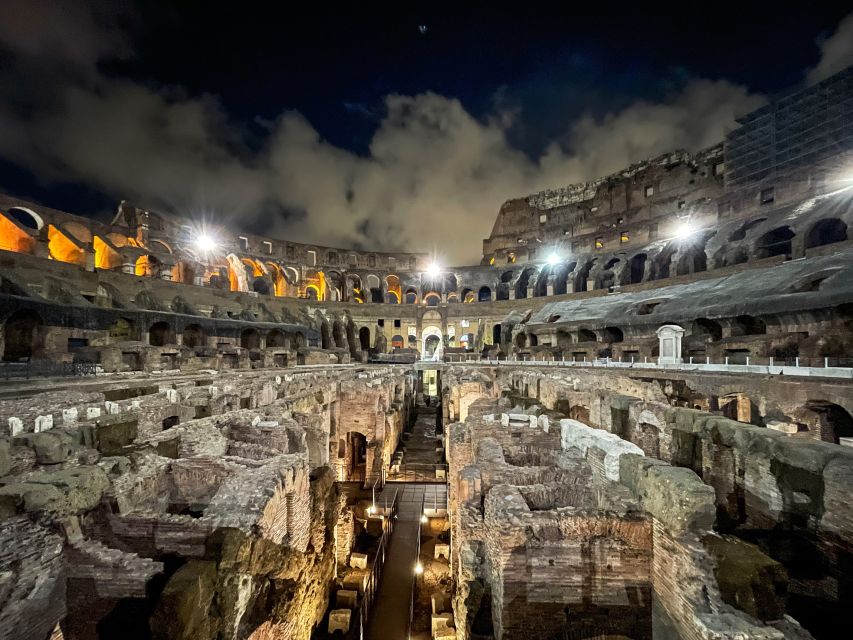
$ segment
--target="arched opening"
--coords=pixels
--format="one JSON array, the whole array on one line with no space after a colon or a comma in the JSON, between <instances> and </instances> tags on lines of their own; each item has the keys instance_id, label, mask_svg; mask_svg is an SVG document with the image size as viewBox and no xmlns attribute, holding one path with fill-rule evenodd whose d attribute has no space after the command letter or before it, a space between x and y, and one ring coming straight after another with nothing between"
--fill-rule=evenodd
<instances>
[{"instance_id":1,"label":"arched opening","mask_svg":"<svg viewBox=\"0 0 853 640\"><path fill-rule=\"evenodd\" d=\"M206 338L203 328L198 324L190 324L183 329L182 336L182 342L185 347L192 348L201 347L205 346Z\"/></svg>"},{"instance_id":2,"label":"arched opening","mask_svg":"<svg viewBox=\"0 0 853 640\"><path fill-rule=\"evenodd\" d=\"M109 327L109 336L111 341L118 342L133 340L134 328L134 324L132 320L125 318L119 318Z\"/></svg>"},{"instance_id":3,"label":"arched opening","mask_svg":"<svg viewBox=\"0 0 853 640\"><path fill-rule=\"evenodd\" d=\"M760 237L756 244L756 256L760 259L782 255L787 258L791 257L792 244L791 242L795 235L789 227L785 226L776 228L768 232Z\"/></svg>"},{"instance_id":4,"label":"arched opening","mask_svg":"<svg viewBox=\"0 0 853 640\"><path fill-rule=\"evenodd\" d=\"M263 295L270 295L271 288L268 279L264 276L256 277L252 282L252 290L257 293Z\"/></svg>"},{"instance_id":5,"label":"arched opening","mask_svg":"<svg viewBox=\"0 0 853 640\"><path fill-rule=\"evenodd\" d=\"M621 258L611 258L604 266L597 276L595 286L596 289L605 289L609 290L613 287L615 280L615 275L614 268L621 262Z\"/></svg>"},{"instance_id":6,"label":"arched opening","mask_svg":"<svg viewBox=\"0 0 853 640\"><path fill-rule=\"evenodd\" d=\"M267 334L266 341L266 348L282 348L286 346L286 341L285 336L282 331L277 329L273 329Z\"/></svg>"},{"instance_id":7,"label":"arched opening","mask_svg":"<svg viewBox=\"0 0 853 640\"><path fill-rule=\"evenodd\" d=\"M722 326L718 322L705 318L699 318L693 322L691 334L694 336L701 337L707 340L716 341L720 340L722 337Z\"/></svg>"},{"instance_id":8,"label":"arched opening","mask_svg":"<svg viewBox=\"0 0 853 640\"><path fill-rule=\"evenodd\" d=\"M240 336L240 345L242 348L251 350L260 348L260 334L255 328L248 328L241 331Z\"/></svg>"},{"instance_id":9,"label":"arched opening","mask_svg":"<svg viewBox=\"0 0 853 640\"><path fill-rule=\"evenodd\" d=\"M359 340L362 351L368 351L370 347L370 331L368 327L361 327L359 330Z\"/></svg>"},{"instance_id":10,"label":"arched opening","mask_svg":"<svg viewBox=\"0 0 853 640\"><path fill-rule=\"evenodd\" d=\"M643 282L647 260L647 254L641 253L634 256L630 259L629 263L623 271L623 275L622 284L637 284Z\"/></svg>"},{"instance_id":11,"label":"arched opening","mask_svg":"<svg viewBox=\"0 0 853 640\"><path fill-rule=\"evenodd\" d=\"M572 262L570 263L562 263L553 270L553 291L554 295L565 295L568 291L568 276L573 271L576 266L577 262Z\"/></svg>"},{"instance_id":12,"label":"arched opening","mask_svg":"<svg viewBox=\"0 0 853 640\"><path fill-rule=\"evenodd\" d=\"M29 310L21 310L12 314L4 323L4 344L3 361L14 362L31 358L40 345L42 328L42 321L39 315Z\"/></svg>"},{"instance_id":13,"label":"arched opening","mask_svg":"<svg viewBox=\"0 0 853 640\"><path fill-rule=\"evenodd\" d=\"M386 289L387 290L386 299L386 303L399 304L402 300L402 290L400 280L398 276L394 274L390 274L385 277ZM393 294L393 300L390 299L391 294Z\"/></svg>"},{"instance_id":14,"label":"arched opening","mask_svg":"<svg viewBox=\"0 0 853 640\"><path fill-rule=\"evenodd\" d=\"M578 331L578 342L596 342L597 338L596 334L591 330L583 328L579 328Z\"/></svg>"},{"instance_id":15,"label":"arched opening","mask_svg":"<svg viewBox=\"0 0 853 640\"><path fill-rule=\"evenodd\" d=\"M370 299L372 303L382 303L384 299L380 278L374 274L370 274L365 278L365 283L370 295Z\"/></svg>"},{"instance_id":16,"label":"arched opening","mask_svg":"<svg viewBox=\"0 0 853 640\"><path fill-rule=\"evenodd\" d=\"M402 349L404 346L404 340L402 335L397 334L393 336L392 335L391 344L392 349Z\"/></svg>"},{"instance_id":17,"label":"arched opening","mask_svg":"<svg viewBox=\"0 0 853 640\"><path fill-rule=\"evenodd\" d=\"M575 274L574 281L574 292L583 292L588 290L590 272L595 265L596 259L591 259L585 263L581 269Z\"/></svg>"},{"instance_id":18,"label":"arched opening","mask_svg":"<svg viewBox=\"0 0 853 640\"><path fill-rule=\"evenodd\" d=\"M496 288L496 300L509 300L510 284L513 277L513 271L506 271L501 275L499 283Z\"/></svg>"},{"instance_id":19,"label":"arched opening","mask_svg":"<svg viewBox=\"0 0 853 640\"><path fill-rule=\"evenodd\" d=\"M695 245L685 249L678 261L676 268L676 275L688 275L694 273L702 272L707 270L707 257L703 246Z\"/></svg>"},{"instance_id":20,"label":"arched opening","mask_svg":"<svg viewBox=\"0 0 853 640\"><path fill-rule=\"evenodd\" d=\"M527 298L527 296L530 279L537 271L533 268L525 268L522 272L517 281L515 287L515 295L516 299L522 299Z\"/></svg>"},{"instance_id":21,"label":"arched opening","mask_svg":"<svg viewBox=\"0 0 853 640\"><path fill-rule=\"evenodd\" d=\"M148 255L143 255L138 258L135 264L135 276L152 277L157 277L160 272L160 262L156 257Z\"/></svg>"},{"instance_id":22,"label":"arched opening","mask_svg":"<svg viewBox=\"0 0 853 640\"><path fill-rule=\"evenodd\" d=\"M492 336L494 346L500 346L501 342L502 326L499 322L498 324L493 325L492 332Z\"/></svg>"},{"instance_id":23,"label":"arched opening","mask_svg":"<svg viewBox=\"0 0 853 640\"><path fill-rule=\"evenodd\" d=\"M531 346L532 347L538 346L538 337L536 334L531 333L528 335L530 347Z\"/></svg>"},{"instance_id":24,"label":"arched opening","mask_svg":"<svg viewBox=\"0 0 853 640\"><path fill-rule=\"evenodd\" d=\"M348 343L344 326L342 322L338 320L334 320L332 327L332 334L335 345L338 348L348 348Z\"/></svg>"},{"instance_id":25,"label":"arched opening","mask_svg":"<svg viewBox=\"0 0 853 640\"><path fill-rule=\"evenodd\" d=\"M542 297L547 295L547 288L549 279L552 274L552 268L550 265L546 265L540 270L534 286L534 297Z\"/></svg>"},{"instance_id":26,"label":"arched opening","mask_svg":"<svg viewBox=\"0 0 853 640\"><path fill-rule=\"evenodd\" d=\"M766 218L759 218L745 223L731 234L728 241L732 242L745 239L747 232L753 228L766 220Z\"/></svg>"},{"instance_id":27,"label":"arched opening","mask_svg":"<svg viewBox=\"0 0 853 640\"><path fill-rule=\"evenodd\" d=\"M806 405L807 409L816 414L816 420L809 426L813 429L819 429L820 439L826 442L833 442L838 444L841 438L853 438L853 416L841 406L830 402L822 401L809 401Z\"/></svg>"},{"instance_id":28,"label":"arched opening","mask_svg":"<svg viewBox=\"0 0 853 640\"><path fill-rule=\"evenodd\" d=\"M153 324L149 329L149 344L157 347L174 344L174 334L171 326L166 321L161 321Z\"/></svg>"},{"instance_id":29,"label":"arched opening","mask_svg":"<svg viewBox=\"0 0 853 640\"><path fill-rule=\"evenodd\" d=\"M424 329L422 336L422 359L433 359L437 360L441 358L442 354L442 334L438 327L432 326Z\"/></svg>"},{"instance_id":30,"label":"arched opening","mask_svg":"<svg viewBox=\"0 0 853 640\"><path fill-rule=\"evenodd\" d=\"M836 218L822 219L813 225L806 238L805 249L841 242L847 240L847 228L844 222Z\"/></svg>"},{"instance_id":31,"label":"arched opening","mask_svg":"<svg viewBox=\"0 0 853 640\"><path fill-rule=\"evenodd\" d=\"M515 338L515 346L520 349L523 349L527 347L527 334L522 331L517 334Z\"/></svg>"},{"instance_id":32,"label":"arched opening","mask_svg":"<svg viewBox=\"0 0 853 640\"><path fill-rule=\"evenodd\" d=\"M676 245L670 242L652 261L652 265L649 280L656 280L665 279L670 277L672 259L676 251Z\"/></svg>"},{"instance_id":33,"label":"arched opening","mask_svg":"<svg viewBox=\"0 0 853 640\"><path fill-rule=\"evenodd\" d=\"M305 289L305 295L306 299L313 301L319 301L319 290L317 286L312 284L313 285L307 285Z\"/></svg>"},{"instance_id":34,"label":"arched opening","mask_svg":"<svg viewBox=\"0 0 853 640\"><path fill-rule=\"evenodd\" d=\"M320 325L321 343L321 349L332 349L332 342L331 327L327 321L323 320Z\"/></svg>"},{"instance_id":35,"label":"arched opening","mask_svg":"<svg viewBox=\"0 0 853 640\"><path fill-rule=\"evenodd\" d=\"M763 335L767 333L766 324L762 319L752 316L746 315L736 316L733 322L731 332L732 336Z\"/></svg>"},{"instance_id":36,"label":"arched opening","mask_svg":"<svg viewBox=\"0 0 853 640\"><path fill-rule=\"evenodd\" d=\"M406 304L417 304L418 296L416 291L413 287L409 287L406 291L405 298Z\"/></svg>"},{"instance_id":37,"label":"arched opening","mask_svg":"<svg viewBox=\"0 0 853 640\"><path fill-rule=\"evenodd\" d=\"M461 298L462 302L467 304L475 302L475 295L472 289L466 287L462 289L461 294Z\"/></svg>"},{"instance_id":38,"label":"arched opening","mask_svg":"<svg viewBox=\"0 0 853 640\"><path fill-rule=\"evenodd\" d=\"M178 261L172 268L172 281L185 284L194 284L195 276L195 271L189 263L185 261Z\"/></svg>"},{"instance_id":39,"label":"arched opening","mask_svg":"<svg viewBox=\"0 0 853 640\"><path fill-rule=\"evenodd\" d=\"M22 226L36 231L41 230L44 225L43 219L36 213L29 209L21 207L11 207L6 210L6 215Z\"/></svg>"},{"instance_id":40,"label":"arched opening","mask_svg":"<svg viewBox=\"0 0 853 640\"><path fill-rule=\"evenodd\" d=\"M603 331L603 341L607 343L611 343L622 342L624 339L624 335L622 330L617 327L605 327Z\"/></svg>"},{"instance_id":41,"label":"arched opening","mask_svg":"<svg viewBox=\"0 0 853 640\"><path fill-rule=\"evenodd\" d=\"M724 245L717 250L714 255L714 267L719 268L746 263L748 259L747 247L743 246L737 246L731 249L729 245Z\"/></svg>"},{"instance_id":42,"label":"arched opening","mask_svg":"<svg viewBox=\"0 0 853 640\"><path fill-rule=\"evenodd\" d=\"M458 282L455 274L451 274L447 274L444 278L444 292L456 291L458 288Z\"/></svg>"},{"instance_id":43,"label":"arched opening","mask_svg":"<svg viewBox=\"0 0 853 640\"><path fill-rule=\"evenodd\" d=\"M353 481L364 481L366 468L366 462L368 446L367 445L367 438L363 434L353 431L347 433L348 443L348 480Z\"/></svg>"},{"instance_id":44,"label":"arched opening","mask_svg":"<svg viewBox=\"0 0 853 640\"><path fill-rule=\"evenodd\" d=\"M441 302L441 298L439 294L435 292L430 292L424 295L424 305L432 307L438 306Z\"/></svg>"}]
</instances>

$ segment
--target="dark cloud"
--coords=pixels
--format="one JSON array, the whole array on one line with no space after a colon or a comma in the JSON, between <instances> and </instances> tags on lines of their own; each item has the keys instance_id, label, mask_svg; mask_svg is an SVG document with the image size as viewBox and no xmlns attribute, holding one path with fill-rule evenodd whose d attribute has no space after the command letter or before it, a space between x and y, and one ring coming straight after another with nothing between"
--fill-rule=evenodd
<instances>
[{"instance_id":1,"label":"dark cloud","mask_svg":"<svg viewBox=\"0 0 853 640\"><path fill-rule=\"evenodd\" d=\"M96 73L85 82L57 83L51 100L42 100L25 111L0 102L0 155L49 180L86 183L118 199L127 198L146 206L193 214L210 212L275 236L333 245L429 251L439 248L443 259L454 264L478 261L481 239L488 235L500 204L508 198L599 176L674 148L697 150L720 141L736 116L759 106L764 98L726 80L689 79L663 103L638 102L603 116L588 115L568 124L562 145L553 144L536 158L523 153L508 142L508 130L523 113L501 107L500 95L488 116L476 119L458 100L432 93L388 96L366 154L356 154L328 143L302 114L288 111L264 125L265 138L250 143L244 129L231 121L215 96L187 96L179 89L153 87ZM48 51L66 56L72 44L15 44L17 55L41 57ZM92 65L105 50L81 45L74 54L81 64ZM824 45L825 68L832 68L839 49L829 39ZM88 34L98 24L78 15L78 32ZM15 41L4 29L0 41L10 47Z\"/></svg>"},{"instance_id":2,"label":"dark cloud","mask_svg":"<svg viewBox=\"0 0 853 640\"><path fill-rule=\"evenodd\" d=\"M814 84L845 68L853 63L853 12L842 20L832 35L819 43L821 54L819 63L807 73L807 84Z\"/></svg>"}]
</instances>

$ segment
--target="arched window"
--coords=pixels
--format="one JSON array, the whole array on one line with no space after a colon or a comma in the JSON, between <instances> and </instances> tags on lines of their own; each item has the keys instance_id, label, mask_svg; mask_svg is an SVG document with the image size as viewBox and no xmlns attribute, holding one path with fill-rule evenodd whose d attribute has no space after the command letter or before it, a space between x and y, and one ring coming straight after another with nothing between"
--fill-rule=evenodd
<instances>
[{"instance_id":1,"label":"arched window","mask_svg":"<svg viewBox=\"0 0 853 640\"><path fill-rule=\"evenodd\" d=\"M609 343L622 342L624 339L624 335L622 330L617 327L605 327L603 331L603 341Z\"/></svg>"},{"instance_id":2,"label":"arched window","mask_svg":"<svg viewBox=\"0 0 853 640\"><path fill-rule=\"evenodd\" d=\"M756 243L756 254L759 259L782 255L790 258L792 245L791 241L795 235L789 227L783 226L772 230L763 235Z\"/></svg>"},{"instance_id":3,"label":"arched window","mask_svg":"<svg viewBox=\"0 0 853 640\"><path fill-rule=\"evenodd\" d=\"M367 327L361 327L359 330L359 340L362 351L368 351L370 347L370 329Z\"/></svg>"},{"instance_id":4,"label":"arched window","mask_svg":"<svg viewBox=\"0 0 853 640\"><path fill-rule=\"evenodd\" d=\"M405 300L406 304L416 304L418 299L417 291L411 287L407 289L405 296Z\"/></svg>"},{"instance_id":5,"label":"arched window","mask_svg":"<svg viewBox=\"0 0 853 640\"><path fill-rule=\"evenodd\" d=\"M174 344L174 333L171 326L165 321L153 323L149 329L149 344L153 346L166 346L164 345Z\"/></svg>"},{"instance_id":6,"label":"arched window","mask_svg":"<svg viewBox=\"0 0 853 640\"><path fill-rule=\"evenodd\" d=\"M481 286L478 292L478 302L490 302L492 298L492 293L490 288L486 286Z\"/></svg>"},{"instance_id":7,"label":"arched window","mask_svg":"<svg viewBox=\"0 0 853 640\"><path fill-rule=\"evenodd\" d=\"M273 329L267 334L266 341L266 348L281 348L285 346L285 335L281 331L277 329Z\"/></svg>"},{"instance_id":8,"label":"arched window","mask_svg":"<svg viewBox=\"0 0 853 640\"><path fill-rule=\"evenodd\" d=\"M582 328L578 330L578 342L594 342L598 340L595 333L588 329Z\"/></svg>"},{"instance_id":9,"label":"arched window","mask_svg":"<svg viewBox=\"0 0 853 640\"><path fill-rule=\"evenodd\" d=\"M424 297L424 304L431 307L438 306L441 302L441 297L435 292L428 292Z\"/></svg>"},{"instance_id":10,"label":"arched window","mask_svg":"<svg viewBox=\"0 0 853 640\"><path fill-rule=\"evenodd\" d=\"M811 229L808 234L806 239L805 248L817 247L847 240L847 228L844 222L835 218L819 220Z\"/></svg>"}]
</instances>

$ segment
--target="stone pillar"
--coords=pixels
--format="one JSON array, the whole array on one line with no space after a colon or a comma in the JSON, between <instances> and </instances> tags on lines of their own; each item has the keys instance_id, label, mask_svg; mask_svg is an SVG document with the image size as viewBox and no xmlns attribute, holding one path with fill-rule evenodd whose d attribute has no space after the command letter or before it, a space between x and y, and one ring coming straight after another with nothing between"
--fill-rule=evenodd
<instances>
[{"instance_id":1,"label":"stone pillar","mask_svg":"<svg viewBox=\"0 0 853 640\"><path fill-rule=\"evenodd\" d=\"M546 286L546 295L549 296L553 296L554 294L554 287L552 283L548 283Z\"/></svg>"}]
</instances>

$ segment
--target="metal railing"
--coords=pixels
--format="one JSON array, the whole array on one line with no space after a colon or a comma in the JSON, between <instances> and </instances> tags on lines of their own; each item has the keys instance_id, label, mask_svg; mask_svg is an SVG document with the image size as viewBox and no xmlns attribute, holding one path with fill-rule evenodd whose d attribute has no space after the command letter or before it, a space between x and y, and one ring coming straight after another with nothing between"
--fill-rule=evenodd
<instances>
[{"instance_id":1,"label":"metal railing","mask_svg":"<svg viewBox=\"0 0 853 640\"><path fill-rule=\"evenodd\" d=\"M772 357L726 357L713 361L708 357L686 357L680 362L660 362L657 358L635 357L628 359L601 358L597 359L538 359L534 356L499 360L482 358L478 355L472 354L467 357L459 356L448 362L462 362L484 366L515 366L520 365L546 367L579 367L637 369L656 369L740 373L777 374L790 375L853 378L853 358L847 357L788 358L780 359Z\"/></svg>"},{"instance_id":2,"label":"metal railing","mask_svg":"<svg viewBox=\"0 0 853 640\"><path fill-rule=\"evenodd\" d=\"M430 483L446 483L448 469L447 464L439 463L401 463L392 465L385 479L387 483L403 483L407 482Z\"/></svg>"},{"instance_id":3,"label":"metal railing","mask_svg":"<svg viewBox=\"0 0 853 640\"><path fill-rule=\"evenodd\" d=\"M68 377L96 375L104 371L99 363L88 363L82 362L74 363L56 362L44 360L32 360L24 362L6 362L0 363L0 379L22 378L27 379L34 377Z\"/></svg>"},{"instance_id":4,"label":"metal railing","mask_svg":"<svg viewBox=\"0 0 853 640\"><path fill-rule=\"evenodd\" d=\"M364 590L363 596L357 609L359 618L358 624L360 632L359 637L364 637L370 613L380 583L388 547L397 517L398 505L398 491L395 489L390 505L385 501L382 515L383 519L383 531L381 535L375 557Z\"/></svg>"},{"instance_id":5,"label":"metal railing","mask_svg":"<svg viewBox=\"0 0 853 640\"><path fill-rule=\"evenodd\" d=\"M420 557L422 530L422 524L420 519L424 512L424 504L425 498L422 498L422 502L420 511L418 515L417 540L415 557L416 567L422 567L420 572L415 568L413 568L412 585L410 599L409 619L407 629L407 638L411 638L412 634L412 628L414 620L414 610L417 588L417 581L423 570Z\"/></svg>"}]
</instances>

